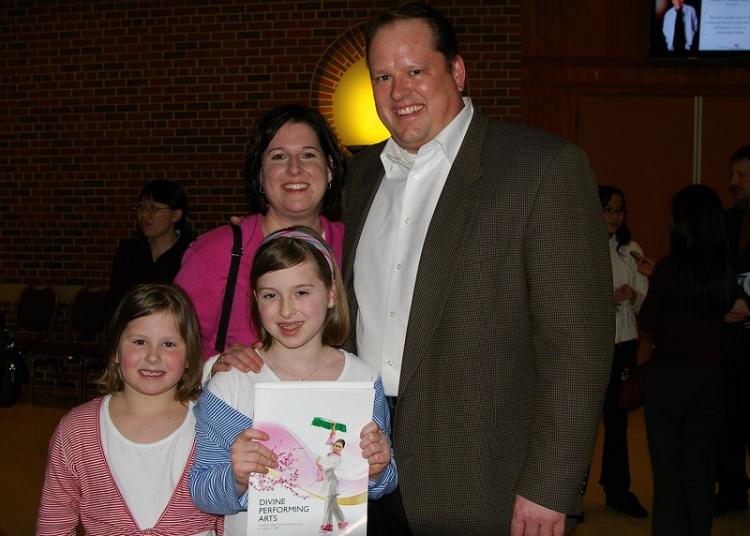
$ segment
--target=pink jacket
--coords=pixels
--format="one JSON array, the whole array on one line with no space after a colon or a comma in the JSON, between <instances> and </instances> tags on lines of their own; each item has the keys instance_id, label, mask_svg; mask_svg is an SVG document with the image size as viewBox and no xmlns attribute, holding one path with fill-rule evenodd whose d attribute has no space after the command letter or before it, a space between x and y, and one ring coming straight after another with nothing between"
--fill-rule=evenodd
<instances>
[{"instance_id":1,"label":"pink jacket","mask_svg":"<svg viewBox=\"0 0 750 536\"><path fill-rule=\"evenodd\" d=\"M175 283L184 289L190 296L196 311L201 331L203 354L206 359L216 354L215 345L225 287L230 263L233 238L230 226L225 225L202 235L190 246L183 256L181 268L175 279ZM243 237L243 254L240 264L226 340L227 347L236 342L250 344L257 340L257 332L252 323L250 311L249 290L250 270L254 254L263 239L263 233L261 227L261 214L246 216L240 225ZM340 222L332 222L321 215L321 225L327 241L340 267L342 261L344 225Z\"/></svg>"},{"instance_id":2,"label":"pink jacket","mask_svg":"<svg viewBox=\"0 0 750 536\"><path fill-rule=\"evenodd\" d=\"M87 536L138 536L142 535L165 536L187 536L210 530L217 530L221 535L223 527L223 518L201 512L193 505L188 488L189 470L194 458L194 446L179 482L170 501L155 527L140 530L130 512L109 469L101 443L99 413L103 398L100 397L74 408L62 418L50 441L47 467L38 516L36 534L40 536L75 536L79 519Z\"/></svg>"}]
</instances>

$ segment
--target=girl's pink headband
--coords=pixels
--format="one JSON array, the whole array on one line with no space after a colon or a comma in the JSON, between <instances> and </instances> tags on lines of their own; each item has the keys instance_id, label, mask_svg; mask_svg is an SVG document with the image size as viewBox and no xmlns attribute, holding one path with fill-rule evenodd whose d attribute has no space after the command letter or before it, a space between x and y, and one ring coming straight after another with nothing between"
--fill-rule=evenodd
<instances>
[{"instance_id":1,"label":"girl's pink headband","mask_svg":"<svg viewBox=\"0 0 750 536\"><path fill-rule=\"evenodd\" d=\"M261 242L261 246L267 243L280 238L290 238L300 240L312 246L322 254L328 265L330 270L332 279L334 278L334 262L330 251L326 245L313 236L303 231L296 229L283 229L270 234Z\"/></svg>"}]
</instances>

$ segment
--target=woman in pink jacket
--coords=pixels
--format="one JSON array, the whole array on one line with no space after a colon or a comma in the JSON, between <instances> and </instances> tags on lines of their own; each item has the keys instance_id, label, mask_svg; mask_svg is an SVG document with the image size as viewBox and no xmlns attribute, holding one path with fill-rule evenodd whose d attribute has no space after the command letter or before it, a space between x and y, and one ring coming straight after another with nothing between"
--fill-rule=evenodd
<instances>
[{"instance_id":1,"label":"woman in pink jacket","mask_svg":"<svg viewBox=\"0 0 750 536\"><path fill-rule=\"evenodd\" d=\"M242 250L226 335L225 344L217 346L217 336L233 247L233 231L228 224L203 235L193 243L184 255L181 268L175 280L190 296L196 309L201 331L204 358L230 350L244 353L246 347L257 340L256 329L252 324L249 308L249 273L255 251L265 236L277 230L296 225L305 225L318 231L332 249L337 261L341 265L344 227L338 220L340 212L340 196L345 170L345 162L333 133L323 117L315 110L298 105L282 105L271 110L258 119L253 128L245 168L246 189L250 214L240 222Z\"/></svg>"}]
</instances>

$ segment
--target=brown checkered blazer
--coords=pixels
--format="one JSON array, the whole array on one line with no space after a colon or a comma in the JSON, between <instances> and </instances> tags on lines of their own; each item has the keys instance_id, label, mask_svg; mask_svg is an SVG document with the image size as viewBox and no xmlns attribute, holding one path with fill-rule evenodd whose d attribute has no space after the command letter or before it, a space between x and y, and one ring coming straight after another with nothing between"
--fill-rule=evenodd
<instances>
[{"instance_id":1,"label":"brown checkered blazer","mask_svg":"<svg viewBox=\"0 0 750 536\"><path fill-rule=\"evenodd\" d=\"M610 370L614 324L611 271L606 232L594 181L585 154L576 146L544 132L518 125L493 122L476 110L446 183L425 238L407 330L393 439L405 512L415 534L508 534L515 493L561 513L574 511L591 454ZM357 318L357 304L353 289L353 260L364 222L382 178L382 143L362 150L349 163L345 193L344 271L352 320Z\"/></svg>"}]
</instances>

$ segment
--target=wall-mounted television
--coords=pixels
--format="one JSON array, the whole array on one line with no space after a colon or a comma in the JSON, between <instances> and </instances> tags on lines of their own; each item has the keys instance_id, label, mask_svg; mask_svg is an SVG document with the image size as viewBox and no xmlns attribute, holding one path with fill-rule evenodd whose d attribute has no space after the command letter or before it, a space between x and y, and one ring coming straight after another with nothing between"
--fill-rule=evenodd
<instances>
[{"instance_id":1,"label":"wall-mounted television","mask_svg":"<svg viewBox=\"0 0 750 536\"><path fill-rule=\"evenodd\" d=\"M648 0L651 13L650 17L651 25L649 49L649 55L655 57L750 57L750 0Z\"/></svg>"}]
</instances>

